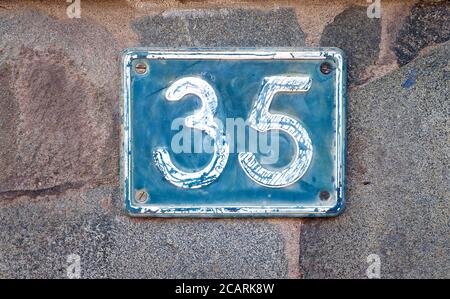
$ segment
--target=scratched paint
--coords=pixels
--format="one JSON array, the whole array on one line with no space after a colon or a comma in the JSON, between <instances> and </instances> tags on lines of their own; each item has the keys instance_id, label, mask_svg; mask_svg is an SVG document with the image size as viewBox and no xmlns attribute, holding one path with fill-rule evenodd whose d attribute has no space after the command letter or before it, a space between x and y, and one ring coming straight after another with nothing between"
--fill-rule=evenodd
<instances>
[{"instance_id":1,"label":"scratched paint","mask_svg":"<svg viewBox=\"0 0 450 299\"><path fill-rule=\"evenodd\" d=\"M332 216L339 214L344 206L345 100L345 65L343 55L337 49L273 50L204 50L168 50L132 49L125 52L123 60L123 134L122 161L121 165L123 202L130 215L162 217L227 217L250 216L263 217L278 216L299 217ZM175 154L170 152L170 142L175 132L171 130L171 121L178 117L192 116L202 105L201 99L193 93L186 93L182 101L168 101L166 95L172 84L181 78L197 77L212 86L217 96L217 106L214 113L218 119L233 118L248 119L261 91L262 84L266 78L282 75L310 77L305 93L277 93L269 110L275 114L286 115L298 121L303 131L296 137L303 142L295 152L304 158L298 166L303 168L301 175L290 184L283 184L279 189L257 183L247 175L239 162L239 153L222 153L229 156L222 162L223 169L214 174L211 181L200 182L199 188L184 188L170 182L153 159L152 153L164 148L173 165L191 174L206 169L214 159L214 154ZM280 152L292 153L289 149L296 146L292 136L281 133ZM149 71L144 75L137 75L132 70L134 63L145 60L149 66ZM148 203L138 203L134 198L134 190L146 190L151 197ZM320 72L320 64L326 60L336 66L331 75L325 75ZM330 193L329 200L321 201L319 193L324 190ZM280 158L285 167L294 158L286 155ZM222 139L219 143L226 144Z\"/></svg>"},{"instance_id":2,"label":"scratched paint","mask_svg":"<svg viewBox=\"0 0 450 299\"><path fill-rule=\"evenodd\" d=\"M169 151L164 148L157 148L154 153L154 161L157 168L161 171L168 182L178 187L189 189L195 189L204 187L215 181L223 171L228 160L229 152L229 148L225 136L214 119L217 107L217 96L214 90L205 80L195 77L185 77L174 82L166 91L166 99L170 101L179 101L187 95L194 95L201 99L202 105L198 112L185 118L185 123L186 127L200 130L206 132L214 141L214 151L212 159L207 166L200 170L192 172L188 172L178 169L171 160Z\"/></svg>"},{"instance_id":3,"label":"scratched paint","mask_svg":"<svg viewBox=\"0 0 450 299\"><path fill-rule=\"evenodd\" d=\"M247 175L255 182L263 186L271 188L279 188L291 185L297 181L305 174L309 167L312 159L313 151L313 147L308 133L302 126L299 121L291 117L281 114L273 114L269 111L274 96L279 93L291 93L308 92L312 83L310 76L273 76L264 78L264 84L249 118L250 125L261 132L266 132L270 130L277 130L287 133L294 141L296 154L293 162L287 167L283 169L271 170L266 168L258 162L257 155L249 152L239 153L239 162Z\"/></svg>"}]
</instances>

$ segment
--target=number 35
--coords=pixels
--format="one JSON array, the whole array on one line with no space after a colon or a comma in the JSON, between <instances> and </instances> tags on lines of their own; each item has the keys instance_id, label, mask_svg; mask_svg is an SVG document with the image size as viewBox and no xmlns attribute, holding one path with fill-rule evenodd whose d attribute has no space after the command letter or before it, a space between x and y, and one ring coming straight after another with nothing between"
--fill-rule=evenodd
<instances>
[{"instance_id":1,"label":"number 35","mask_svg":"<svg viewBox=\"0 0 450 299\"><path fill-rule=\"evenodd\" d=\"M266 132L272 130L279 130L284 132L292 138L295 144L296 153L294 158L288 166L276 171L265 168L258 162L255 154L249 152L239 153L238 158L240 164L247 176L255 182L263 186L273 188L280 188L288 186L296 182L305 174L309 167L312 159L313 151L312 143L308 133L298 120L282 114L273 114L268 111L274 97L277 93L295 93L306 92L310 89L312 81L309 76L299 75L297 76L273 76L265 78L261 90L252 110L248 120L250 126L260 132ZM196 189L210 184L218 178L226 166L229 156L229 148L224 132L219 129L219 125L214 120L218 101L214 89L205 80L195 77L185 77L174 82L167 90L165 98L169 101L178 101L190 94L197 96L201 101L202 106L199 111L184 120L187 127L203 131L210 136L214 143L214 151L213 156L209 164L199 171L193 172L186 172L179 169L174 165L167 150L163 148L157 148L153 154L155 164L169 182L178 187L189 189Z\"/></svg>"}]
</instances>

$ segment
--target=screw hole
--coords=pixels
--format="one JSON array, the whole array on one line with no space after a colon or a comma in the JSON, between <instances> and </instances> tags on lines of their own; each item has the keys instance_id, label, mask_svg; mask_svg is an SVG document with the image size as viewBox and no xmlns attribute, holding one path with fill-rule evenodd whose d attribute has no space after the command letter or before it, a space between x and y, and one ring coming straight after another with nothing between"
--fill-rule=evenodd
<instances>
[{"instance_id":1,"label":"screw hole","mask_svg":"<svg viewBox=\"0 0 450 299\"><path fill-rule=\"evenodd\" d=\"M331 195L330 194L328 191L321 191L319 195L320 199L323 201L325 201L329 199Z\"/></svg>"},{"instance_id":2,"label":"screw hole","mask_svg":"<svg viewBox=\"0 0 450 299\"><path fill-rule=\"evenodd\" d=\"M330 74L333 70L333 66L332 64L328 62L325 62L321 64L320 69L321 73L325 75L326 75Z\"/></svg>"},{"instance_id":3,"label":"screw hole","mask_svg":"<svg viewBox=\"0 0 450 299\"><path fill-rule=\"evenodd\" d=\"M149 196L147 192L143 190L139 190L137 191L136 192L135 197L136 201L141 202L139 203L144 203L148 201Z\"/></svg>"},{"instance_id":4,"label":"screw hole","mask_svg":"<svg viewBox=\"0 0 450 299\"><path fill-rule=\"evenodd\" d=\"M135 69L136 73L140 74L141 75L145 74L147 72L148 68L147 64L142 62L138 62L137 64L136 62Z\"/></svg>"}]
</instances>

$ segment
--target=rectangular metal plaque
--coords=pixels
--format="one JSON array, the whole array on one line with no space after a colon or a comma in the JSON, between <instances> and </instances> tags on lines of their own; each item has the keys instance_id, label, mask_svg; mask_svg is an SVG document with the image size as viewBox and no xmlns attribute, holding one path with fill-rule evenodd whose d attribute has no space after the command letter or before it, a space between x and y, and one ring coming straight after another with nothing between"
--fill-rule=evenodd
<instances>
[{"instance_id":1,"label":"rectangular metal plaque","mask_svg":"<svg viewBox=\"0 0 450 299\"><path fill-rule=\"evenodd\" d=\"M124 52L122 63L122 148L121 177L123 201L128 212L133 216L169 217L309 217L338 215L344 208L345 110L345 62L342 52L334 47L313 49L130 49Z\"/></svg>"}]
</instances>

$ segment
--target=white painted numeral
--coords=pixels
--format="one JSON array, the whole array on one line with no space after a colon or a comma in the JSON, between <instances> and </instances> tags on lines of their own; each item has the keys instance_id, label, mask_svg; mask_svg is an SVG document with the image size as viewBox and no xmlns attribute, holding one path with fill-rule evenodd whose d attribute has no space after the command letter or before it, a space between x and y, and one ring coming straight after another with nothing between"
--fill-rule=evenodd
<instances>
[{"instance_id":1,"label":"white painted numeral","mask_svg":"<svg viewBox=\"0 0 450 299\"><path fill-rule=\"evenodd\" d=\"M286 115L269 113L269 109L274 96L278 93L287 92L292 93L305 92L309 90L312 82L309 76L296 76L292 77L284 76L274 76L266 78L261 91L256 102L249 118L249 125L260 132L265 132L271 130L279 130L284 132L294 139L296 147L296 155L294 160L286 167L277 171L268 170L261 165L257 160L255 154L248 152L239 154L239 161L241 166L247 175L255 182L266 187L277 188L285 187L294 183L300 179L306 172L312 160L313 150L312 144L309 136L307 132L297 120Z\"/></svg>"},{"instance_id":2,"label":"white painted numeral","mask_svg":"<svg viewBox=\"0 0 450 299\"><path fill-rule=\"evenodd\" d=\"M191 94L200 98L202 105L200 109L193 115L186 117L185 124L187 127L203 131L211 137L214 142L214 151L213 156L209 164L201 170L196 172L186 172L179 169L174 165L167 150L163 148L159 148L154 151L154 158L155 164L169 182L178 187L190 189L196 189L210 184L218 178L224 169L229 156L229 148L226 139L225 134L219 129L219 125L214 121L217 105L217 97L213 88L205 81L199 78L193 77L185 77L174 82L168 89L166 93L166 99L169 101L179 101L186 95Z\"/></svg>"},{"instance_id":3,"label":"white painted numeral","mask_svg":"<svg viewBox=\"0 0 450 299\"><path fill-rule=\"evenodd\" d=\"M270 130L279 130L285 132L294 140L296 151L295 157L289 165L279 170L270 170L262 166L258 161L255 154L250 152L239 153L238 159L241 166L247 176L260 185L273 188L280 188L288 186L299 180L307 171L312 160L313 152L312 143L308 133L297 119L281 114L271 114L269 110L274 96L278 93L293 93L306 92L310 89L312 81L309 76L273 76L265 78L262 89L251 113L248 120L251 127L261 132L266 132ZM190 189L196 189L210 184L218 178L225 168L229 155L229 147L224 133L219 129L219 125L214 121L217 105L217 97L212 87L204 80L194 77L188 77L177 80L169 87L166 93L166 99L170 101L178 101L188 94L197 95L203 104L200 110L185 119L185 123L187 127L203 131L211 137L214 142L214 150L213 157L208 165L200 171L194 172L186 172L179 169L174 165L167 150L163 148L156 149L154 153L155 164L169 182L178 187Z\"/></svg>"}]
</instances>

